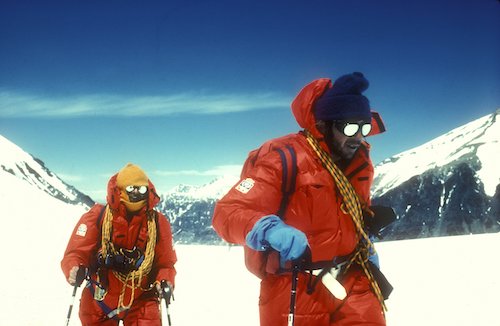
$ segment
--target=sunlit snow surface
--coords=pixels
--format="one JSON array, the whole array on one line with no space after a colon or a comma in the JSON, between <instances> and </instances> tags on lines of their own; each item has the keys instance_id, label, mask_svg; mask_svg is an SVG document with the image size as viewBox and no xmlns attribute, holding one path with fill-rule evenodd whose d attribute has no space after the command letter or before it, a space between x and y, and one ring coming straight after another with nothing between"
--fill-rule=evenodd
<instances>
[{"instance_id":1,"label":"sunlit snow surface","mask_svg":"<svg viewBox=\"0 0 500 326\"><path fill-rule=\"evenodd\" d=\"M481 168L477 173L484 185L486 194L490 196L494 195L496 187L500 182L500 170L497 165L500 160L500 122L496 121L499 113L483 117L453 130L431 141L385 160L375 167L375 175L373 197L381 196L387 191L399 185L414 176L419 175L432 168L440 167L467 157L467 154L475 152L481 164Z\"/></svg>"},{"instance_id":2,"label":"sunlit snow surface","mask_svg":"<svg viewBox=\"0 0 500 326\"><path fill-rule=\"evenodd\" d=\"M389 310L387 314L388 325L449 325L500 326L500 315L498 311L500 287L500 261L499 257L500 234L478 235L389 242L377 244L383 270L394 286L394 291L387 303ZM0 326L37 325L64 325L71 297L72 289L65 281L59 266L67 241L77 220L83 212L82 208L65 204L34 188L27 183L9 174L0 171L0 202L2 209L2 227L0 233L4 246L1 269ZM245 269L242 250L238 247L177 246L178 261L175 300L169 309L174 326L210 325L233 326L258 325L258 299L259 281ZM77 298L70 325L79 325Z\"/></svg>"}]
</instances>

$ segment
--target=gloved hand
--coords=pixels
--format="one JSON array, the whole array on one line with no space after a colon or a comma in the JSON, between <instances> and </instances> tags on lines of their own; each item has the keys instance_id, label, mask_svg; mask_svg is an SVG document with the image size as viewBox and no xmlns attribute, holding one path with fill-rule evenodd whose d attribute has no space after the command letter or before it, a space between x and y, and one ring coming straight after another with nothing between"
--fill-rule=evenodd
<instances>
[{"instance_id":1,"label":"gloved hand","mask_svg":"<svg viewBox=\"0 0 500 326\"><path fill-rule=\"evenodd\" d=\"M380 265L378 253L376 252L374 247L370 249L368 260L372 263L378 268L380 269ZM371 240L373 244L374 241L374 236L370 236L370 240Z\"/></svg>"},{"instance_id":2,"label":"gloved hand","mask_svg":"<svg viewBox=\"0 0 500 326\"><path fill-rule=\"evenodd\" d=\"M170 304L171 300L173 297L173 285L169 281L163 280L160 282L156 282L156 289L159 294L166 300L167 304Z\"/></svg>"},{"instance_id":3,"label":"gloved hand","mask_svg":"<svg viewBox=\"0 0 500 326\"><path fill-rule=\"evenodd\" d=\"M375 205L366 208L363 213L364 221L370 235L375 236L382 240L383 236L379 233L386 227L397 219L397 216L394 210L390 207L383 206L379 206Z\"/></svg>"},{"instance_id":4,"label":"gloved hand","mask_svg":"<svg viewBox=\"0 0 500 326\"><path fill-rule=\"evenodd\" d=\"M70 285L76 286L80 286L85 278L87 274L87 269L81 265L79 266L73 266L70 271L69 274L68 281Z\"/></svg>"},{"instance_id":5,"label":"gloved hand","mask_svg":"<svg viewBox=\"0 0 500 326\"><path fill-rule=\"evenodd\" d=\"M368 259L371 262L380 269L380 265L378 253L374 252L376 253L370 255Z\"/></svg>"},{"instance_id":6,"label":"gloved hand","mask_svg":"<svg viewBox=\"0 0 500 326\"><path fill-rule=\"evenodd\" d=\"M280 263L282 267L284 266L286 261L295 260L302 256L308 246L307 236L301 231L284 223L277 215L268 215L258 220L250 232L246 235L246 244L251 248L258 251L265 251L270 247L280 253Z\"/></svg>"}]
</instances>

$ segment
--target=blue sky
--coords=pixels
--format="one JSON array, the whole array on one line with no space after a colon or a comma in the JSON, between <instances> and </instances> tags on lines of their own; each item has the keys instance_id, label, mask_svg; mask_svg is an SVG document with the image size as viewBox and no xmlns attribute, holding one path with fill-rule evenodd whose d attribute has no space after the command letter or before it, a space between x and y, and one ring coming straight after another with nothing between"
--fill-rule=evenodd
<instances>
[{"instance_id":1,"label":"blue sky","mask_svg":"<svg viewBox=\"0 0 500 326\"><path fill-rule=\"evenodd\" d=\"M375 163L431 139L465 123L490 113L500 107L500 2L493 0L468 0L398 1L394 0L320 1L132 1L128 0L70 1L43 1L3 0L0 5L0 133L38 158L70 184L100 201L108 178L129 161L140 164L162 192L180 183L202 184L227 171L235 171L243 162L248 152L270 138L298 131L288 106L302 86L319 77L335 77L355 71L362 71L372 84L366 93L373 108L382 113L389 132L369 139Z\"/></svg>"}]
</instances>

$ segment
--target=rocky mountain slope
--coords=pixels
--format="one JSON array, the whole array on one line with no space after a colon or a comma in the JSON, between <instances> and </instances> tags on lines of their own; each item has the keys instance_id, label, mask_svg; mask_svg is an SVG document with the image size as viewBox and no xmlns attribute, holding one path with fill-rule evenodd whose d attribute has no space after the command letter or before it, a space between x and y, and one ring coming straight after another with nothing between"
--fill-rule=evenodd
<instances>
[{"instance_id":1,"label":"rocky mountain slope","mask_svg":"<svg viewBox=\"0 0 500 326\"><path fill-rule=\"evenodd\" d=\"M386 159L375 167L375 177L372 191L373 203L393 207L399 218L381 233L388 240L418 238L451 235L500 232L500 170L497 165L500 160L500 123L498 119L500 111L466 124L422 145ZM162 201L158 207L171 221L175 242L194 244L220 244L224 243L212 229L211 222L215 203L239 180L235 176L222 176L203 186L180 185L168 193L161 195ZM29 184L34 188L68 204L81 206L87 208L93 205L92 199L66 183L47 168L41 160L33 157L0 135L0 175L16 177L3 179L21 181Z\"/></svg>"},{"instance_id":2,"label":"rocky mountain slope","mask_svg":"<svg viewBox=\"0 0 500 326\"><path fill-rule=\"evenodd\" d=\"M71 204L79 204L88 207L92 206L94 203L90 197L82 193L72 186L67 184L47 168L42 160L38 159L27 153L19 147L4 137L0 135L0 153L2 153L0 161L0 173L8 173L26 182L52 196L64 202Z\"/></svg>"},{"instance_id":3,"label":"rocky mountain slope","mask_svg":"<svg viewBox=\"0 0 500 326\"><path fill-rule=\"evenodd\" d=\"M500 231L500 169L496 167L500 161L500 124L497 112L466 124L420 146L386 159L375 167L375 178L373 188L373 203L394 207L399 219L382 231L385 240L403 239ZM211 219L215 202L238 181L234 178L224 178L202 187L181 186L163 197L164 200L161 209L171 220L176 240L182 243L222 243L211 227Z\"/></svg>"},{"instance_id":4,"label":"rocky mountain slope","mask_svg":"<svg viewBox=\"0 0 500 326\"><path fill-rule=\"evenodd\" d=\"M398 220L384 230L383 234L386 239L400 239L430 237L435 236L496 232L500 231L500 170L497 165L500 160L500 132L499 109L491 115L483 117L453 130L438 138L385 160L375 167L376 172L373 191L374 203L392 206L398 215Z\"/></svg>"}]
</instances>

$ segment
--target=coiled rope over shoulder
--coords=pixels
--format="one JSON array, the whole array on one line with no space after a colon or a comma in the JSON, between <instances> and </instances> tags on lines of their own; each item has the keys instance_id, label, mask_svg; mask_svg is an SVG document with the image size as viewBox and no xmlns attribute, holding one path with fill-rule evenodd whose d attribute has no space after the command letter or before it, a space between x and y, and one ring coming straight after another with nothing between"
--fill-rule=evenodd
<instances>
[{"instance_id":1,"label":"coiled rope over shoulder","mask_svg":"<svg viewBox=\"0 0 500 326\"><path fill-rule=\"evenodd\" d=\"M354 253L346 266L347 271L355 261L361 266L365 274L369 280L373 290L381 305L384 311L387 311L382 293L378 284L367 265L368 259L371 253L375 253L375 249L372 243L364 229L364 224L360 200L352 185L339 168L334 163L329 153L322 149L317 141L307 129L304 133L309 144L315 152L321 161L323 165L332 176L341 194L343 202L342 210L349 215L350 215L358 233L359 241Z\"/></svg>"},{"instance_id":2,"label":"coiled rope over shoulder","mask_svg":"<svg viewBox=\"0 0 500 326\"><path fill-rule=\"evenodd\" d=\"M140 287L144 276L146 276L150 273L153 263L157 232L155 218L157 213L153 210L147 211L147 221L148 237L144 255L144 259L138 269L132 271L128 273L123 273L113 270L112 271L116 278L120 280L123 284L120 295L117 309L128 309L132 306L134 299L135 289ZM113 215L109 206L106 206L106 210L103 218L101 244L102 252L102 256L105 258L108 253L119 254L111 240L112 223ZM124 303L124 296L127 287L132 290L129 302L126 306ZM141 289L145 291L149 289Z\"/></svg>"}]
</instances>

